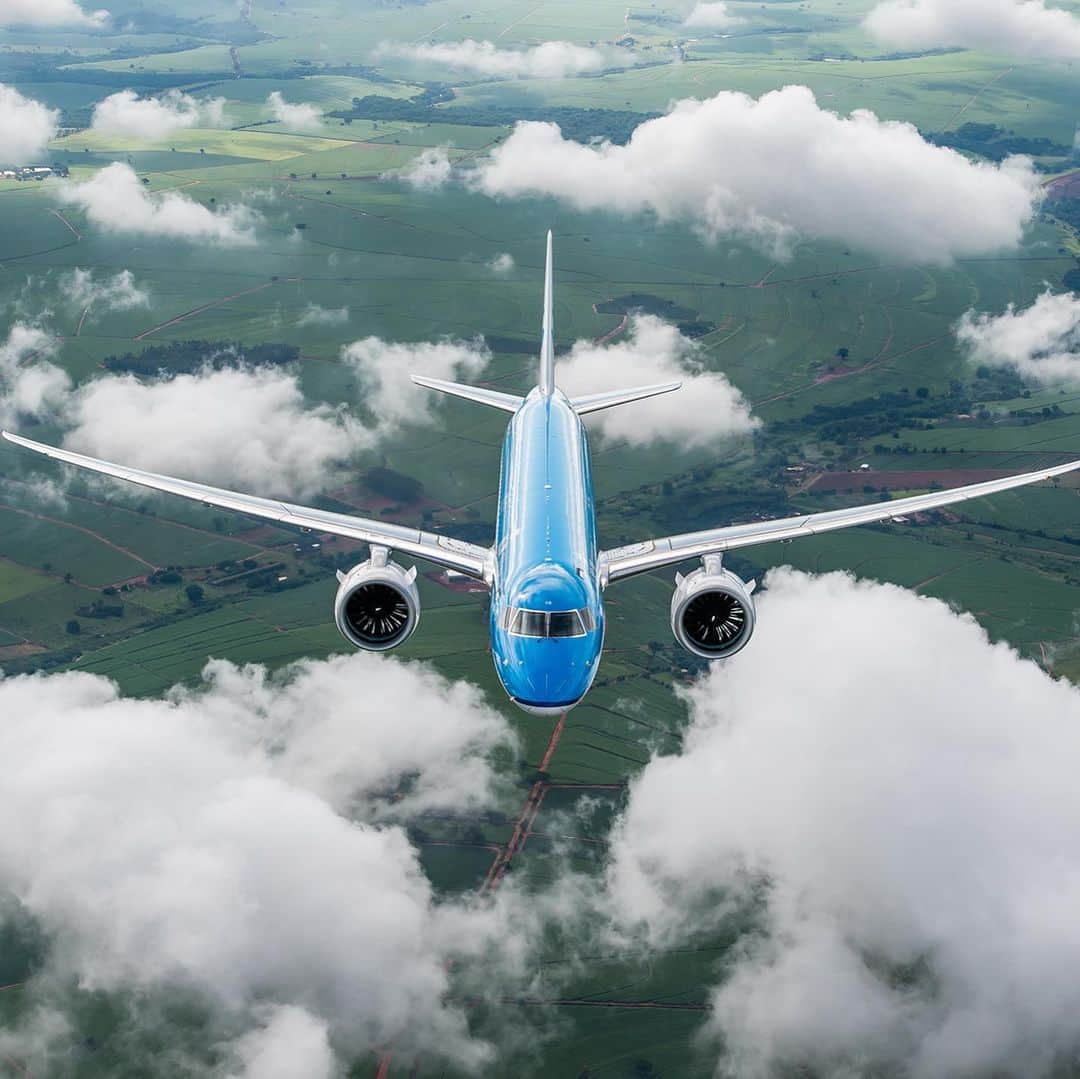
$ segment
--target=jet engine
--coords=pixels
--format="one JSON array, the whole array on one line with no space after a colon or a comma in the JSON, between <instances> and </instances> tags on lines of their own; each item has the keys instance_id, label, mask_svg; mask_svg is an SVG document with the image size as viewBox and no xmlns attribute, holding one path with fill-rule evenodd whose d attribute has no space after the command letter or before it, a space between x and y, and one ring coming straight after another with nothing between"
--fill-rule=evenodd
<instances>
[{"instance_id":1,"label":"jet engine","mask_svg":"<svg viewBox=\"0 0 1080 1079\"><path fill-rule=\"evenodd\" d=\"M735 574L722 568L720 556L712 555L703 558L703 566L686 576L676 574L676 590L672 599L671 614L672 630L679 643L690 652L707 660L725 659L740 651L749 641L755 627L755 610L751 595L756 586L756 581L744 582Z\"/></svg>"},{"instance_id":2,"label":"jet engine","mask_svg":"<svg viewBox=\"0 0 1080 1079\"><path fill-rule=\"evenodd\" d=\"M335 622L343 636L359 649L370 651L385 651L402 644L414 631L419 621L420 603L415 581L417 573L415 566L407 570L389 558L389 550L383 547L372 546L369 560L355 566L347 572L338 571L339 587L335 598L334 611Z\"/></svg>"}]
</instances>

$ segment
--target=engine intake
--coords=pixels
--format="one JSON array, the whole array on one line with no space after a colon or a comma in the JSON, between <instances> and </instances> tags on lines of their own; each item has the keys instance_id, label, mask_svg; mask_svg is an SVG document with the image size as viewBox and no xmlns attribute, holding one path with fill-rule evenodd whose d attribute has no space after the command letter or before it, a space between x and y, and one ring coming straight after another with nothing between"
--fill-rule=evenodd
<instances>
[{"instance_id":1,"label":"engine intake","mask_svg":"<svg viewBox=\"0 0 1080 1079\"><path fill-rule=\"evenodd\" d=\"M407 570L389 559L389 551L385 548L372 546L369 560L354 567L346 573L338 572L339 587L335 598L334 615L339 632L357 648L369 651L385 651L400 645L415 631L420 615L420 603L415 581L417 572L415 566Z\"/></svg>"},{"instance_id":2,"label":"engine intake","mask_svg":"<svg viewBox=\"0 0 1080 1079\"><path fill-rule=\"evenodd\" d=\"M717 660L733 656L748 643L755 627L755 608L751 598L756 582L744 582L733 573L722 568L720 556L707 556L703 561L704 565L687 576L677 575L671 610L672 630L679 643L691 653L708 660Z\"/></svg>"}]
</instances>

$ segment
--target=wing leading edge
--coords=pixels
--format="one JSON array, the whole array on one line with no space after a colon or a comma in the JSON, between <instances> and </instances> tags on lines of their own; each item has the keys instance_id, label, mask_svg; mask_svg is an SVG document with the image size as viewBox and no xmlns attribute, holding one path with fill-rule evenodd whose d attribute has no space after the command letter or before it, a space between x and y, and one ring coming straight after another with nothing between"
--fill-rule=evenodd
<instances>
[{"instance_id":1,"label":"wing leading edge","mask_svg":"<svg viewBox=\"0 0 1080 1079\"><path fill-rule=\"evenodd\" d=\"M410 528L239 493L115 464L27 439L4 431L3 439L53 459L150 488L214 506L268 520L381 545L413 555L447 568L484 580L490 561L490 552L486 549L463 541Z\"/></svg>"},{"instance_id":2,"label":"wing leading edge","mask_svg":"<svg viewBox=\"0 0 1080 1079\"><path fill-rule=\"evenodd\" d=\"M1053 478L1080 468L1080 460L1063 465L943 491L863 506L669 536L602 552L599 557L602 580L605 584L697 557L771 542L787 540L884 520L900 515L925 511Z\"/></svg>"}]
</instances>

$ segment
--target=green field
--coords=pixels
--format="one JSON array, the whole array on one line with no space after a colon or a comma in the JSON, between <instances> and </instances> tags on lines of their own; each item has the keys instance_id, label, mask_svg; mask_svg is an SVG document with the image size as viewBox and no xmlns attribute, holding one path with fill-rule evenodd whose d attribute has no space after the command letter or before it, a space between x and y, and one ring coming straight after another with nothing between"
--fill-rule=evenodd
<instances>
[{"instance_id":1,"label":"green field","mask_svg":"<svg viewBox=\"0 0 1080 1079\"><path fill-rule=\"evenodd\" d=\"M52 185L0 181L0 334L33 302L58 336L56 359L78 383L101 376L104 359L173 341L295 345L306 398L364 413L364 398L341 347L368 334L408 342L486 335L497 342L484 381L518 393L534 384L534 356L512 343L537 339L544 229L555 230L559 284L555 318L559 348L609 333L621 319L593 305L638 292L693 311L716 327L700 339L702 363L733 380L764 424L754 439L700 449L593 442L601 546L743 519L752 512L809 512L878 497L876 490L834 496L791 482L784 466L843 472L868 461L875 471L1039 467L1080 453L1080 397L1072 391L980 381L951 334L964 311L1026 305L1076 267L1077 237L1043 214L1015 252L935 267L893 265L842 244L802 243L786 263L729 239L710 245L686 225L577 211L544 199L493 200L460 184L419 192L399 177L425 148L444 146L458 163L486 154L510 129L455 122L454 108L577 107L653 112L682 97L735 89L752 95L804 82L830 110L866 109L940 133L974 121L1072 145L1076 122L1076 66L963 51L885 59L858 27L868 2L734 4L748 21L732 36L684 33L675 8L514 0L479 11L467 0L394 5L323 0L253 6L236 73L215 3L192 3L185 33L64 36L0 30L0 80L60 109L75 130L54 140L48 154L82 180L113 160L130 161L151 192L178 191L207 207L250 201L262 214L257 246L225 248L110 232L54 198ZM280 664L346 650L332 623L333 567L296 547L300 535L170 499L76 481L62 505L35 501L26 481L54 471L5 443L0 456L0 645L5 673L69 668L109 676L130 694L156 695L196 677L209 658ZM1080 502L1073 482L967 504L957 517L877 526L746 552L748 574L787 564L815 572L843 569L942 598L1054 673L1080 682ZM571 715L543 783L552 784L513 873L543 882L581 799L598 799L591 832L575 832L565 857L581 872L595 872L627 783L655 752L677 751L687 711L676 691L697 669L673 642L668 625L672 572L632 580L609 593L607 650L595 690ZM727 940L692 950L596 961L569 975L564 999L592 997L598 1006L557 1005L547 1040L491 1075L703 1076L711 1073L694 1037ZM423 624L400 653L477 684L520 735L520 781L499 822L482 824L484 844L463 843L451 824L420 849L425 870L442 893L475 890L519 814L552 728L511 708L497 683L487 648L484 596L457 594L422 576ZM379 463L419 480L436 511L429 525L485 543L493 533L503 416L447 400L430 426L404 426L354 463L358 473ZM610 46L629 33L638 62L622 58L606 73L555 80L485 79L376 53L379 43L492 38L511 48L557 39ZM88 130L89 108L126 85L146 93L172 86L225 100L230 127L180 130L150 142ZM271 90L330 113L360 97L413 98L427 86L454 90L432 122L327 119L322 130L304 134L268 123L263 103ZM62 275L76 266L103 275L129 269L151 298L150 307L86 312L62 291ZM219 562L283 563L288 587L215 586ZM96 618L77 613L124 586L121 617ZM334 324L300 324L311 304L349 311ZM444 1075L441 1064L420 1060L415 1071L395 1062L391 1075ZM852 371L823 380L839 349L849 350ZM693 1004L691 1010L632 1009L633 1002ZM60 438L60 426L47 419L31 437ZM147 581L162 567L178 567L178 581ZM208 603L192 606L186 584L204 587ZM491 259L511 254L512 271L495 275ZM972 411L944 408L957 392ZM421 524L416 505L394 518ZM365 1057L351 1074L374 1073Z\"/></svg>"}]
</instances>

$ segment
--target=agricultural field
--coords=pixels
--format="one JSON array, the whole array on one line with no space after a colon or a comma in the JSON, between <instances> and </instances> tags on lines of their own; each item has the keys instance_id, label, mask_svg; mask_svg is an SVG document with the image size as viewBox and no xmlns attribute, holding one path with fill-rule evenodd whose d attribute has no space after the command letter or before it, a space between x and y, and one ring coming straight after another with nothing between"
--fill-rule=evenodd
<instances>
[{"instance_id":1,"label":"agricultural field","mask_svg":"<svg viewBox=\"0 0 1080 1079\"><path fill-rule=\"evenodd\" d=\"M62 112L45 157L71 178L0 182L0 332L29 319L49 338L42 347L77 392L114 373L117 359L196 341L235 369L256 346L293 347L292 371L308 405L374 425L371 389L342 351L367 337L402 343L487 340L488 355L470 378L515 394L534 385L545 229L555 232L557 350L626 340L629 295L694 325L693 363L729 378L761 423L741 439L636 443L593 429L593 469L602 546L764 516L814 512L1061 462L1080 456L1080 395L1013 374L977 372L953 334L964 312L1026 307L1080 266L1078 234L1046 203L1013 251L927 263L878 256L837 240L800 241L783 257L731 235L712 240L686 221L581 208L547 197L493 198L468 181L417 187L407 174L434 151L462 176L510 138L516 111L632 126L683 98L807 85L827 110L867 109L945 138L978 123L1056 148L1036 158L1046 180L1076 169L1077 62L1028 60L960 49L890 57L859 29L868 2L731 3L743 20L730 35L685 29L683 4L532 2L281 0L228 6L197 0L166 26L164 0L110 5L140 18L113 34L0 29L0 81ZM365 557L357 546L65 473L0 444L0 665L6 674L73 670L108 676L127 694L151 697L196 680L210 658L278 666L348 650L332 623L335 571ZM683 692L702 666L677 648L669 629L672 572L654 573L611 589L604 665L589 699L557 725L515 711L502 695L487 648L486 595L455 591L421 565L422 626L398 654L478 686L519 737L509 793L494 820L416 820L422 866L440 895L482 889L495 864L538 887L564 858L580 873L596 873L626 789L653 754L678 751L688 715ZM841 570L941 599L1054 675L1080 683L1080 486L1069 478L930 515L747 551L731 565L759 580L785 564L817 574ZM553 1035L491 1075L707 1076L713 1069L695 1037L731 939L629 959L600 957L569 975L559 1001L520 1003L554 1016ZM351 454L345 471L306 500L490 543L505 417L452 399L401 416ZM61 193L118 161L134 170L143 196L183 198L210 212L246 206L255 236L229 245L126 232ZM611 68L558 78L485 78L394 52L401 44L468 38L524 47L549 39L605 46ZM91 128L93 106L120 89L222 100L220 123L197 122L154 137ZM128 271L146 300L126 307L86 298L72 284L75 269L102 280ZM448 1075L442 1064L421 1059L414 1069L367 1055L350 1075ZM72 423L62 409L14 425L26 436L59 443ZM378 467L415 481L422 496L385 498L368 481ZM275 118L266 103L272 93L313 113L302 125ZM407 356L383 378L408 381ZM19 1006L11 993L0 1001L0 1022ZM111 1074L89 1054L82 1075ZM614 352L609 381L624 384ZM520 821L528 843L510 839Z\"/></svg>"}]
</instances>

